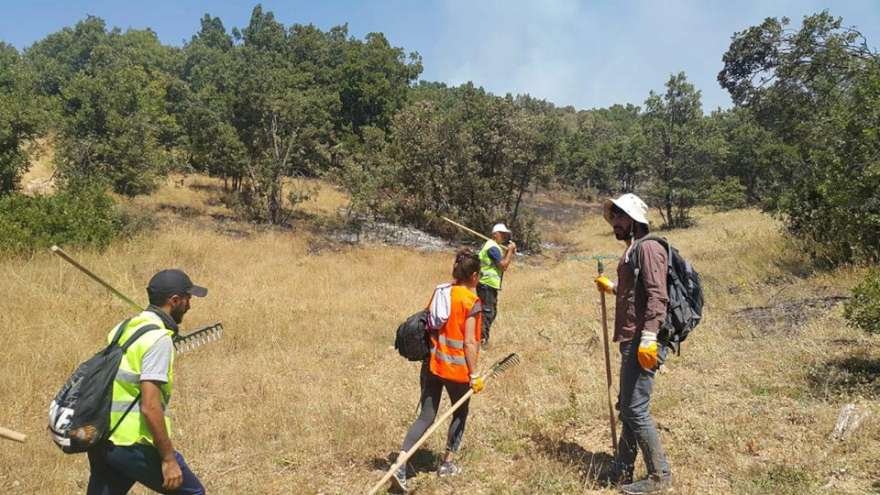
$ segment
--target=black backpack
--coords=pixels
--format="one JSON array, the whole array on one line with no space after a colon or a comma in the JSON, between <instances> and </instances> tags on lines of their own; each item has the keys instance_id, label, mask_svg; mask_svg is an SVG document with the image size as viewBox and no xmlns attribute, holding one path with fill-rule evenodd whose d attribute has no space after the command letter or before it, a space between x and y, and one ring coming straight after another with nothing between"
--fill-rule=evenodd
<instances>
[{"instance_id":1,"label":"black backpack","mask_svg":"<svg viewBox=\"0 0 880 495\"><path fill-rule=\"evenodd\" d=\"M157 325L152 324L146 325L137 330L121 347L118 342L130 319L120 324L114 337L108 346L80 365L70 377L50 404L48 428L54 441L62 451L69 454L85 452L98 445L111 435L134 406L140 400L140 395L130 404L116 425L110 428L110 414L112 402L112 387L122 359L125 352L136 340L149 331L160 329Z\"/></svg>"},{"instance_id":2,"label":"black backpack","mask_svg":"<svg viewBox=\"0 0 880 495\"><path fill-rule=\"evenodd\" d=\"M664 238L657 236L649 235L637 240L630 255L630 261L637 281L640 273L639 258L641 245L646 241L652 240L658 242L667 249L667 288L669 300L665 322L661 327L658 338L663 341L669 343L676 353L680 353L680 344L687 338L689 334L701 321L704 301L700 276L690 263L682 257L678 251Z\"/></svg>"},{"instance_id":3,"label":"black backpack","mask_svg":"<svg viewBox=\"0 0 880 495\"><path fill-rule=\"evenodd\" d=\"M428 329L429 309L424 309L408 317L397 329L394 346L398 350L399 354L410 361L421 361L428 357L431 347Z\"/></svg>"}]
</instances>

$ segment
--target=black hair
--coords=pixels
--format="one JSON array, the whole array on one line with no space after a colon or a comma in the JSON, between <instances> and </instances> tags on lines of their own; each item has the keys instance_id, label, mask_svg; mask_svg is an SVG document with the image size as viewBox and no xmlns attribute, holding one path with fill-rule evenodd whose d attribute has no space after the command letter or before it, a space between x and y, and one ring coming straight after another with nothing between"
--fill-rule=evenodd
<instances>
[{"instance_id":1,"label":"black hair","mask_svg":"<svg viewBox=\"0 0 880 495\"><path fill-rule=\"evenodd\" d=\"M480 270L480 262L476 253L471 248L461 248L456 253L455 261L453 267L452 276L456 281L463 282L469 279L472 275Z\"/></svg>"},{"instance_id":2,"label":"black hair","mask_svg":"<svg viewBox=\"0 0 880 495\"><path fill-rule=\"evenodd\" d=\"M155 293L148 290L148 296L150 305L159 307L163 306L167 303L170 298L178 294L174 293Z\"/></svg>"}]
</instances>

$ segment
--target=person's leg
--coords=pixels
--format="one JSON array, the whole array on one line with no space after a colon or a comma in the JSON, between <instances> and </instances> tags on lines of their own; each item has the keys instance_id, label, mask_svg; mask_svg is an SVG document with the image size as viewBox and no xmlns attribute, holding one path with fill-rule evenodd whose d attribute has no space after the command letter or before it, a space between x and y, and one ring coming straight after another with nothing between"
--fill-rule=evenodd
<instances>
[{"instance_id":1,"label":"person's leg","mask_svg":"<svg viewBox=\"0 0 880 495\"><path fill-rule=\"evenodd\" d=\"M488 342L490 333L490 328L497 314L497 303L498 291L483 284L478 284L477 289L477 294L480 299L482 310L481 341L484 345Z\"/></svg>"},{"instance_id":2,"label":"person's leg","mask_svg":"<svg viewBox=\"0 0 880 495\"><path fill-rule=\"evenodd\" d=\"M621 426L621 432L618 444L618 450L613 469L625 480L632 477L635 461L637 457L638 447L636 437L632 426L629 420L623 413L626 404L631 402L633 392L638 375L638 370L633 367L633 362L638 367L637 359L635 355L638 343L632 342L623 342L619 344L621 363L619 376L620 382L617 409L618 407Z\"/></svg>"},{"instance_id":3,"label":"person's leg","mask_svg":"<svg viewBox=\"0 0 880 495\"><path fill-rule=\"evenodd\" d=\"M655 422L651 416L649 410L655 372L643 370L638 364L636 356L638 342L634 341L631 347L632 355L628 368L630 373L635 376L631 394L626 402L621 401L621 416L631 429L644 458L649 478L646 480L624 487L624 493L650 493L668 486L670 475L669 465L660 441ZM661 362L665 356L665 346L659 349Z\"/></svg>"},{"instance_id":4,"label":"person's leg","mask_svg":"<svg viewBox=\"0 0 880 495\"><path fill-rule=\"evenodd\" d=\"M437 414L441 397L442 389L442 381L432 373L423 365L421 380L422 388L420 402L420 413L416 421L412 424L405 437L401 450L404 452L409 450L432 424Z\"/></svg>"},{"instance_id":5,"label":"person's leg","mask_svg":"<svg viewBox=\"0 0 880 495\"><path fill-rule=\"evenodd\" d=\"M86 495L123 495L128 493L135 481L116 471L106 464L106 446L98 446L87 453L90 467L90 475Z\"/></svg>"},{"instance_id":6,"label":"person's leg","mask_svg":"<svg viewBox=\"0 0 880 495\"><path fill-rule=\"evenodd\" d=\"M465 429L469 411L469 399L453 413L451 422L448 430L447 443L447 448L448 458L445 460L451 460L453 454L459 450ZM451 405L456 403L471 389L469 384L444 381L444 385L450 397Z\"/></svg>"},{"instance_id":7,"label":"person's leg","mask_svg":"<svg viewBox=\"0 0 880 495\"><path fill-rule=\"evenodd\" d=\"M194 473L190 470L183 457L179 452L174 453L183 475L183 483L178 489L170 492L162 488L164 480L161 469L161 460L157 451L154 447L147 445L133 445L125 447L113 447L108 449L107 462L110 467L156 492L177 495L203 495L206 491Z\"/></svg>"}]
</instances>

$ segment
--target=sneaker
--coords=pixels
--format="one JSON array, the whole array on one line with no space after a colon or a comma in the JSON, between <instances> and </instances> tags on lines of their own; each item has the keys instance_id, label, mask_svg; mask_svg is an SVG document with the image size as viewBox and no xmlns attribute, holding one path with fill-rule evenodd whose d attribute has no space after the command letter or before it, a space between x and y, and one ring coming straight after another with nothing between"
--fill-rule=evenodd
<instances>
[{"instance_id":1,"label":"sneaker","mask_svg":"<svg viewBox=\"0 0 880 495\"><path fill-rule=\"evenodd\" d=\"M408 493L406 482L406 464L394 472L391 479L392 485L392 490L397 493Z\"/></svg>"},{"instance_id":2,"label":"sneaker","mask_svg":"<svg viewBox=\"0 0 880 495\"><path fill-rule=\"evenodd\" d=\"M446 461L441 464L438 469L437 473L439 477L455 476L461 473L463 470L451 461Z\"/></svg>"},{"instance_id":3,"label":"sneaker","mask_svg":"<svg viewBox=\"0 0 880 495\"><path fill-rule=\"evenodd\" d=\"M644 495L664 492L671 488L671 475L660 475L654 474L642 480L622 486L621 489L622 493L629 495Z\"/></svg>"}]
</instances>

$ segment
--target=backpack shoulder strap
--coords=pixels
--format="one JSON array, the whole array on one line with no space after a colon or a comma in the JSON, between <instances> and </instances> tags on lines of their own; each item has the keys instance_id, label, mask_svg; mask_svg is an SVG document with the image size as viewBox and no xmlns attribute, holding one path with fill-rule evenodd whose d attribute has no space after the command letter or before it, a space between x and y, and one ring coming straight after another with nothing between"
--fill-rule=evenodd
<instances>
[{"instance_id":1,"label":"backpack shoulder strap","mask_svg":"<svg viewBox=\"0 0 880 495\"><path fill-rule=\"evenodd\" d=\"M636 280L638 280L641 268L639 260L642 244L647 241L655 241L659 243L667 249L668 258L667 260L667 264L671 263L671 251L672 247L666 238L653 234L649 234L637 240L630 253L630 258L629 262L633 268Z\"/></svg>"},{"instance_id":2,"label":"backpack shoulder strap","mask_svg":"<svg viewBox=\"0 0 880 495\"><path fill-rule=\"evenodd\" d=\"M119 325L115 334L110 344L111 346L117 344L123 333L127 327L132 318L128 318Z\"/></svg>"},{"instance_id":3,"label":"backpack shoulder strap","mask_svg":"<svg viewBox=\"0 0 880 495\"><path fill-rule=\"evenodd\" d=\"M161 329L161 327L155 324L148 324L140 328L121 346L123 353L132 345L142 336L148 332Z\"/></svg>"}]
</instances>

